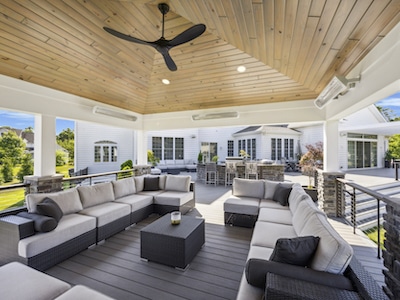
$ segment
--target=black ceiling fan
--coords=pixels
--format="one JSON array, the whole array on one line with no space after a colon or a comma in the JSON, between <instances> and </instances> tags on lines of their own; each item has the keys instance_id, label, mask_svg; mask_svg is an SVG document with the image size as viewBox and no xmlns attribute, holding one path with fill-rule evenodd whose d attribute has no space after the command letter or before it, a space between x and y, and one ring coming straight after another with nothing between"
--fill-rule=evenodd
<instances>
[{"instance_id":1,"label":"black ceiling fan","mask_svg":"<svg viewBox=\"0 0 400 300\"><path fill-rule=\"evenodd\" d=\"M154 47L157 51L161 53L169 70L176 71L177 67L175 63L169 54L169 50L174 47L183 44L192 40L203 34L207 27L203 24L199 24L195 25L184 31L171 40L164 39L164 22L165 16L169 10L169 5L165 3L158 4L158 8L163 15L162 20L162 36L158 40L151 42L142 40L119 32L107 27L103 27L104 30L113 35L119 38L132 42L147 45Z\"/></svg>"}]
</instances>

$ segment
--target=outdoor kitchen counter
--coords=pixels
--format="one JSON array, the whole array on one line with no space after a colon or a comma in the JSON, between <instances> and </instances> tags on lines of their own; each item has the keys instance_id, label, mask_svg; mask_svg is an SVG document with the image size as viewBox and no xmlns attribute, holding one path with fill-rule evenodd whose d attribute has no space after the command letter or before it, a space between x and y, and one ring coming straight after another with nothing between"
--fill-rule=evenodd
<instances>
[{"instance_id":1,"label":"outdoor kitchen counter","mask_svg":"<svg viewBox=\"0 0 400 300\"><path fill-rule=\"evenodd\" d=\"M257 165L258 173L258 179L265 179L275 181L284 181L284 175L285 165L281 164L261 164L261 163ZM225 184L225 164L217 164L218 178L218 184ZM205 182L205 164L197 164L197 180ZM237 165L238 177L245 178L245 168L244 164Z\"/></svg>"}]
</instances>

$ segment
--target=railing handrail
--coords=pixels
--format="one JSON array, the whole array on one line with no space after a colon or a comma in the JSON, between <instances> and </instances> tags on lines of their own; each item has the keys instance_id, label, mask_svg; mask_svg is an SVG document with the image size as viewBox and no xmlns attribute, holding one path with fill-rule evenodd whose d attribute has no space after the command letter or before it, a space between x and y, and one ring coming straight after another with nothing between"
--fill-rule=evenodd
<instances>
[{"instance_id":1,"label":"railing handrail","mask_svg":"<svg viewBox=\"0 0 400 300\"><path fill-rule=\"evenodd\" d=\"M121 174L122 173L127 173L132 172L141 167L144 167L142 166L138 166L138 168L136 168L125 170L112 171L108 172L92 174L76 176L65 178L62 179L63 182L74 180L78 180L82 179L82 180L90 178L100 177L104 176Z\"/></svg>"},{"instance_id":2,"label":"railing handrail","mask_svg":"<svg viewBox=\"0 0 400 300\"><path fill-rule=\"evenodd\" d=\"M19 184L15 184L4 186L0 186L0 191L2 191L6 190L19 188L24 187L26 187L30 185L29 183L17 183Z\"/></svg>"},{"instance_id":3,"label":"railing handrail","mask_svg":"<svg viewBox=\"0 0 400 300\"><path fill-rule=\"evenodd\" d=\"M381 245L380 224L380 201L383 201L385 203L393 201L387 196L363 186L353 182L353 181L342 178L336 178L337 181L343 184L353 188L353 194L347 191L351 195L351 199L352 203L351 202L352 210L353 230L354 234L357 226L355 221L356 207L356 203L357 205L355 190L361 191L363 193L373 197L377 200L377 228L378 226L377 235L377 256L380 260L381 256L381 248L380 243Z\"/></svg>"}]
</instances>

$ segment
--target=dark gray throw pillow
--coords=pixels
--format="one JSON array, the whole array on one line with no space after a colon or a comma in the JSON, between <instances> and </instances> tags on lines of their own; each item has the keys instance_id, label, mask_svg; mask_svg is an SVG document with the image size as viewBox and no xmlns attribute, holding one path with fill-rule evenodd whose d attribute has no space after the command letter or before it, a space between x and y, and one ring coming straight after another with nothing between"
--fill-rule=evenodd
<instances>
[{"instance_id":1,"label":"dark gray throw pillow","mask_svg":"<svg viewBox=\"0 0 400 300\"><path fill-rule=\"evenodd\" d=\"M57 222L57 224L62 217L63 213L61 209L55 201L50 198L47 197L39 203L37 205L37 212L42 215L54 218Z\"/></svg>"},{"instance_id":2,"label":"dark gray throw pillow","mask_svg":"<svg viewBox=\"0 0 400 300\"><path fill-rule=\"evenodd\" d=\"M144 180L144 186L143 191L155 191L159 190L159 177L145 177Z\"/></svg>"},{"instance_id":3,"label":"dark gray throw pillow","mask_svg":"<svg viewBox=\"0 0 400 300\"><path fill-rule=\"evenodd\" d=\"M288 206L288 199L292 188L290 185L290 187L283 184L279 183L275 190L273 198L273 200L279 203L283 206Z\"/></svg>"},{"instance_id":4,"label":"dark gray throw pillow","mask_svg":"<svg viewBox=\"0 0 400 300\"><path fill-rule=\"evenodd\" d=\"M31 213L25 212L21 212L16 215L35 221L34 222L34 227L35 231L40 232L48 232L53 230L57 227L58 223L57 222L54 218L38 214Z\"/></svg>"},{"instance_id":5,"label":"dark gray throw pillow","mask_svg":"<svg viewBox=\"0 0 400 300\"><path fill-rule=\"evenodd\" d=\"M312 260L320 239L319 237L311 236L301 236L303 237L291 238L282 238L277 240L275 247L272 254L271 253L270 260L272 261L295 265L306 267L308 267Z\"/></svg>"}]
</instances>

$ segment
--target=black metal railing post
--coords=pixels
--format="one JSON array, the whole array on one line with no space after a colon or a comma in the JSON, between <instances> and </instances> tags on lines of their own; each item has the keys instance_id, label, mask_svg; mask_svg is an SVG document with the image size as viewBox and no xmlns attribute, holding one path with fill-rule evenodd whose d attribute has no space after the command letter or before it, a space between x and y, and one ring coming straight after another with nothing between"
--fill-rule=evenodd
<instances>
[{"instance_id":1,"label":"black metal railing post","mask_svg":"<svg viewBox=\"0 0 400 300\"><path fill-rule=\"evenodd\" d=\"M381 238L380 233L381 233L380 222L380 200L381 199L377 198L377 231L378 229L377 236L377 241L378 247L377 256L379 260L381 257L381 245L380 247L381 242Z\"/></svg>"}]
</instances>

